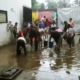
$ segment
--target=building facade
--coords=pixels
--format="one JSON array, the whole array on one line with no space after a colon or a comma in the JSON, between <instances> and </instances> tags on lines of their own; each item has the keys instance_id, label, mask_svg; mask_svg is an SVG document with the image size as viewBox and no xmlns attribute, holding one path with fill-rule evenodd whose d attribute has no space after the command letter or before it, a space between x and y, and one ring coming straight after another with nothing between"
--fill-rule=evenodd
<instances>
[{"instance_id":1,"label":"building facade","mask_svg":"<svg viewBox=\"0 0 80 80\"><path fill-rule=\"evenodd\" d=\"M31 8L31 0L0 0L0 10L7 11L7 16L8 22L6 23L0 23L0 46L7 44L10 42L10 35L11 35L10 31L7 31L7 24L10 20L14 26L15 22L19 23L18 24L18 32L20 30L23 24L23 6L25 6Z\"/></svg>"}]
</instances>

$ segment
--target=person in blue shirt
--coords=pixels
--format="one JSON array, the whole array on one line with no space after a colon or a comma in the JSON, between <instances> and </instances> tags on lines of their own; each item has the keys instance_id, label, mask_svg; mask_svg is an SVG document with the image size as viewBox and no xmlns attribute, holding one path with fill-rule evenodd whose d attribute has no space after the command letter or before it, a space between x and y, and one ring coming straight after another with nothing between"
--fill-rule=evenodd
<instances>
[{"instance_id":1,"label":"person in blue shirt","mask_svg":"<svg viewBox=\"0 0 80 80\"><path fill-rule=\"evenodd\" d=\"M44 23L41 21L40 20L39 27L40 29L44 27Z\"/></svg>"}]
</instances>

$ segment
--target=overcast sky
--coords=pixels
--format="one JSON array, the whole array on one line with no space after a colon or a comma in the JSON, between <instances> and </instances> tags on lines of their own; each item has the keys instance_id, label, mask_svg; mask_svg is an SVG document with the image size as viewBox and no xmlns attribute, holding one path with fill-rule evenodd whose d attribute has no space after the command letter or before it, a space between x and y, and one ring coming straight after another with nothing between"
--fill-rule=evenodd
<instances>
[{"instance_id":1,"label":"overcast sky","mask_svg":"<svg viewBox=\"0 0 80 80\"><path fill-rule=\"evenodd\" d=\"M45 3L45 0L36 0L40 3ZM74 1L75 0L70 0L70 3L73 3Z\"/></svg>"}]
</instances>

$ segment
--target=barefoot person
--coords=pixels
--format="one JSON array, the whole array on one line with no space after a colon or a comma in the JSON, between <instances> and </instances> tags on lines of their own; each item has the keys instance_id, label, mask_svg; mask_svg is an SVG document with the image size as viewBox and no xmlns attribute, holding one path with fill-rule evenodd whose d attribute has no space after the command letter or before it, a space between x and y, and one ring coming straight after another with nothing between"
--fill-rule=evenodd
<instances>
[{"instance_id":1,"label":"barefoot person","mask_svg":"<svg viewBox=\"0 0 80 80\"><path fill-rule=\"evenodd\" d=\"M70 24L68 24L67 35L67 43L69 44L69 48L73 47L72 46L73 36L73 29Z\"/></svg>"},{"instance_id":2,"label":"barefoot person","mask_svg":"<svg viewBox=\"0 0 80 80\"><path fill-rule=\"evenodd\" d=\"M24 50L25 55L27 55L26 46L26 41L24 37L25 36L20 36L19 38L18 36L17 43L17 55L20 55L21 53L21 48L25 49Z\"/></svg>"}]
</instances>

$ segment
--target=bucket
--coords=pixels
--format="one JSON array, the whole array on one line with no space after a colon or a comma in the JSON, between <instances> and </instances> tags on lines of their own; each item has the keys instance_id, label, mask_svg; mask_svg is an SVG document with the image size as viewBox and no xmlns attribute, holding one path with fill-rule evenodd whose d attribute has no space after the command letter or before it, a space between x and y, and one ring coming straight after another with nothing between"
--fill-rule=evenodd
<instances>
[{"instance_id":1,"label":"bucket","mask_svg":"<svg viewBox=\"0 0 80 80\"><path fill-rule=\"evenodd\" d=\"M52 48L53 46L53 42L49 42L49 48Z\"/></svg>"},{"instance_id":2,"label":"bucket","mask_svg":"<svg viewBox=\"0 0 80 80\"><path fill-rule=\"evenodd\" d=\"M27 52L30 52L31 51L31 47L30 44L27 44L26 47Z\"/></svg>"},{"instance_id":3,"label":"bucket","mask_svg":"<svg viewBox=\"0 0 80 80\"><path fill-rule=\"evenodd\" d=\"M47 42L49 41L44 41L44 47L47 47Z\"/></svg>"}]
</instances>

